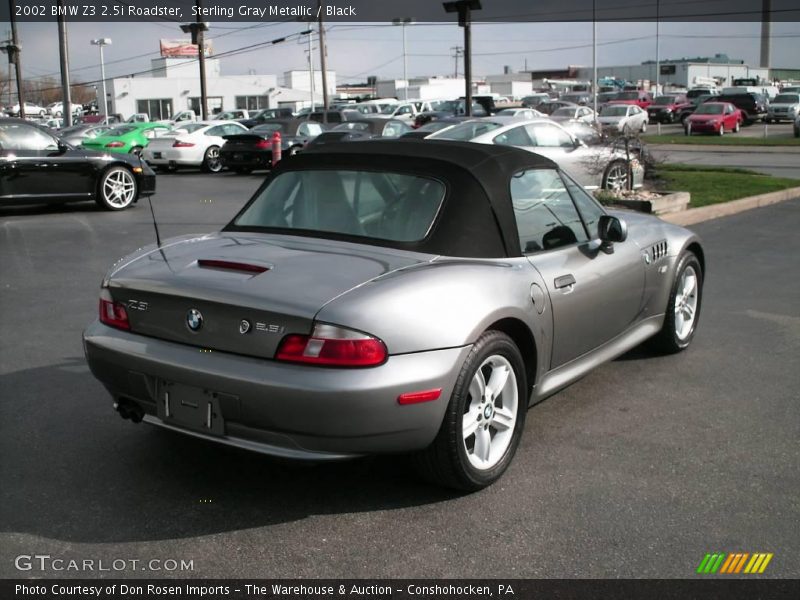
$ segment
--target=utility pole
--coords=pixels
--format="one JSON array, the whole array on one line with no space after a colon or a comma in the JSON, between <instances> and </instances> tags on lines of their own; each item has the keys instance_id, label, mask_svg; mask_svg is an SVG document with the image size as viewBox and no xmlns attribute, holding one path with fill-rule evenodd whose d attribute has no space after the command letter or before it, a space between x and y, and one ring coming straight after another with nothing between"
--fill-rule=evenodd
<instances>
[{"instance_id":1,"label":"utility pole","mask_svg":"<svg viewBox=\"0 0 800 600\"><path fill-rule=\"evenodd\" d=\"M21 48L18 42L15 14L15 0L9 0L11 31L12 36L11 43L6 49L9 56L9 61L14 63L15 69L17 92L19 107L19 117L25 119L24 91L23 90L21 70Z\"/></svg>"},{"instance_id":2,"label":"utility pole","mask_svg":"<svg viewBox=\"0 0 800 600\"><path fill-rule=\"evenodd\" d=\"M329 108L329 103L327 79L327 71L326 48L324 36L323 16L324 10L324 4L322 0L319 0L318 4L319 24L320 61L322 74L323 100L324 107L323 118L323 123L327 123L327 112Z\"/></svg>"},{"instance_id":3,"label":"utility pole","mask_svg":"<svg viewBox=\"0 0 800 600\"><path fill-rule=\"evenodd\" d=\"M107 91L106 90L106 81L104 65L104 54L103 50L106 45L111 45L113 41L109 38L98 38L100 39L91 40L91 44L99 47L101 71L102 87L102 113L104 117L108 117Z\"/></svg>"},{"instance_id":4,"label":"utility pole","mask_svg":"<svg viewBox=\"0 0 800 600\"><path fill-rule=\"evenodd\" d=\"M200 68L201 118L207 121L207 101L206 80L205 61L204 32L208 30L208 23L201 21L201 0L196 0L195 4L197 8L197 17L196 22L181 25L181 30L185 33L191 33L192 39L192 44L198 45L199 70Z\"/></svg>"},{"instance_id":5,"label":"utility pole","mask_svg":"<svg viewBox=\"0 0 800 600\"><path fill-rule=\"evenodd\" d=\"M660 95L660 37L659 39L660 31L660 25L659 21L660 15L660 0L656 0L656 87L654 96Z\"/></svg>"},{"instance_id":6,"label":"utility pole","mask_svg":"<svg viewBox=\"0 0 800 600\"><path fill-rule=\"evenodd\" d=\"M310 87L310 104L311 112L314 112L315 104L315 100L314 96L315 90L315 76L314 72L313 49L313 29L310 28L308 38L308 57L309 65Z\"/></svg>"},{"instance_id":7,"label":"utility pole","mask_svg":"<svg viewBox=\"0 0 800 600\"><path fill-rule=\"evenodd\" d=\"M596 4L596 0L593 0L592 4L593 16L593 45L592 43L593 51L593 80L592 84L593 106L593 110L595 114L595 121L597 118L597 111L598 81L597 56L597 25Z\"/></svg>"},{"instance_id":8,"label":"utility pole","mask_svg":"<svg viewBox=\"0 0 800 600\"><path fill-rule=\"evenodd\" d=\"M458 12L458 25L464 29L464 60L465 82L465 116L472 116L472 83L471 60L471 12L482 8L480 0L456 0L442 3L445 10L447 13Z\"/></svg>"},{"instance_id":9,"label":"utility pole","mask_svg":"<svg viewBox=\"0 0 800 600\"><path fill-rule=\"evenodd\" d=\"M57 17L58 29L60 62L62 93L62 114L64 121L64 126L69 128L72 124L72 115L71 94L69 74L68 41L67 43L66 20L64 14L64 0L58 0L57 5L59 9L59 13Z\"/></svg>"},{"instance_id":10,"label":"utility pole","mask_svg":"<svg viewBox=\"0 0 800 600\"><path fill-rule=\"evenodd\" d=\"M458 78L458 59L463 53L463 47L459 46L449 48L453 51L454 63L454 78Z\"/></svg>"},{"instance_id":11,"label":"utility pole","mask_svg":"<svg viewBox=\"0 0 800 600\"><path fill-rule=\"evenodd\" d=\"M402 27L402 37L403 59L403 67L404 89L403 100L408 101L408 79L407 60L406 37L406 26L414 21L409 17L404 17L402 18L396 18L392 20L393 25L398 25Z\"/></svg>"}]
</instances>

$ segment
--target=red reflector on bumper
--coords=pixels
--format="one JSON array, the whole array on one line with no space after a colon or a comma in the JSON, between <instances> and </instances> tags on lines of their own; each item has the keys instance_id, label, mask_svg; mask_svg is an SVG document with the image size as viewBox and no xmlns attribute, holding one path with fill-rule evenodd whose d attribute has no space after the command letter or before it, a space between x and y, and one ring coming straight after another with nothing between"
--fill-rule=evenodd
<instances>
[{"instance_id":1,"label":"red reflector on bumper","mask_svg":"<svg viewBox=\"0 0 800 600\"><path fill-rule=\"evenodd\" d=\"M424 391L407 393L403 394L398 397L398 403L401 405L407 405L437 400L441 394L442 389L435 389Z\"/></svg>"}]
</instances>

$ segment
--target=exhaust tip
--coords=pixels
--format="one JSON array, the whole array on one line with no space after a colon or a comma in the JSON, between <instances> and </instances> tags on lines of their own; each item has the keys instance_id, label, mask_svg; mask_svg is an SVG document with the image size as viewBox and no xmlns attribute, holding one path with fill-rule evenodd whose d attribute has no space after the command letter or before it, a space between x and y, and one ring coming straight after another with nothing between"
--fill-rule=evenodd
<instances>
[{"instance_id":1,"label":"exhaust tip","mask_svg":"<svg viewBox=\"0 0 800 600\"><path fill-rule=\"evenodd\" d=\"M128 419L135 423L143 421L144 411L138 403L124 399L114 403L114 407L123 419L127 420Z\"/></svg>"}]
</instances>

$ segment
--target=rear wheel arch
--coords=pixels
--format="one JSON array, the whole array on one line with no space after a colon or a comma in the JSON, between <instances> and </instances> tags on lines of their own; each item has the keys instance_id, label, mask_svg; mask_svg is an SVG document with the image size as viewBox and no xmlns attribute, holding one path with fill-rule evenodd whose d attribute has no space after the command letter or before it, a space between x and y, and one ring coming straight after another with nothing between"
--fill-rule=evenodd
<instances>
[{"instance_id":1,"label":"rear wheel arch","mask_svg":"<svg viewBox=\"0 0 800 600\"><path fill-rule=\"evenodd\" d=\"M509 336L518 348L522 356L525 366L526 388L530 391L536 383L538 368L538 353L535 338L527 325L518 319L512 317L508 317L496 321L487 327L485 331L499 331Z\"/></svg>"}]
</instances>

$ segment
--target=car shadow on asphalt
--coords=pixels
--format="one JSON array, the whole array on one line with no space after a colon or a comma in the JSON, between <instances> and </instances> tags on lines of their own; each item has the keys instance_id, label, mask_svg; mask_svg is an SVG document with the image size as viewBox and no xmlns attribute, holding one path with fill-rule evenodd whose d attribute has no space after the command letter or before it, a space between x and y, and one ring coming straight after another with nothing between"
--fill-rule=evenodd
<instances>
[{"instance_id":1,"label":"car shadow on asphalt","mask_svg":"<svg viewBox=\"0 0 800 600\"><path fill-rule=\"evenodd\" d=\"M252 528L299 520L313 515L377 511L447 501L461 494L426 483L417 478L404 456L388 456L312 465L281 461L121 419L112 409L110 396L91 375L82 359L75 358L47 367L19 371L0 376L4 398L0 410L3 432L0 438L0 478L3 482L1 530L81 543L147 541L191 537Z\"/></svg>"}]
</instances>

